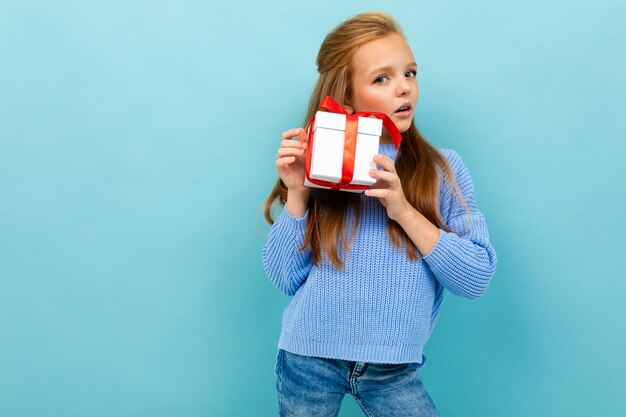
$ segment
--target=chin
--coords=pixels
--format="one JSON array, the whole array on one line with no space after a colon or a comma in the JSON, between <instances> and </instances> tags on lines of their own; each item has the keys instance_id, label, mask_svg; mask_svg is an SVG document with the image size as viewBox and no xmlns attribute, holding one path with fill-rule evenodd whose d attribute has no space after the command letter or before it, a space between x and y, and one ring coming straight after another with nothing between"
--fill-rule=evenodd
<instances>
[{"instance_id":1,"label":"chin","mask_svg":"<svg viewBox=\"0 0 626 417\"><path fill-rule=\"evenodd\" d=\"M408 120L404 120L397 122L393 122L396 123L396 126L400 132L400 133L404 133L409 130L412 123L412 119Z\"/></svg>"}]
</instances>

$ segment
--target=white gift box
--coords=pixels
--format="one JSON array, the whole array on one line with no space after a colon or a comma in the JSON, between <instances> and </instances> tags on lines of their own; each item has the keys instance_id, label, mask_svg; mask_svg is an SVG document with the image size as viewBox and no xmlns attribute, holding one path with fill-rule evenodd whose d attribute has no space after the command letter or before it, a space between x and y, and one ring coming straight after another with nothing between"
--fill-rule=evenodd
<instances>
[{"instance_id":1,"label":"white gift box","mask_svg":"<svg viewBox=\"0 0 626 417\"><path fill-rule=\"evenodd\" d=\"M309 178L338 184L342 177L342 170L344 151L346 115L321 111L317 111L313 125L314 137L311 149L311 160ZM382 132L382 120L368 117L358 117L358 130L356 142L353 179L349 184L370 186L377 181L369 175L369 171L376 168L373 158L378 153L380 136ZM310 187L329 188L311 183L305 177L305 185Z\"/></svg>"}]
</instances>

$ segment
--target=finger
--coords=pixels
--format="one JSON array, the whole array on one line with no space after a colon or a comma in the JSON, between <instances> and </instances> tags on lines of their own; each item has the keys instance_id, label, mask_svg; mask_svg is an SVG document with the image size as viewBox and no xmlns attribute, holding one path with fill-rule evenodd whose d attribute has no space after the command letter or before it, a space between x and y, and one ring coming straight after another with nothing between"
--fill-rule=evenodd
<instances>
[{"instance_id":1,"label":"finger","mask_svg":"<svg viewBox=\"0 0 626 417\"><path fill-rule=\"evenodd\" d=\"M396 173L394 161L387 157L379 154L374 157L374 161L377 165L381 166L385 171Z\"/></svg>"},{"instance_id":2,"label":"finger","mask_svg":"<svg viewBox=\"0 0 626 417\"><path fill-rule=\"evenodd\" d=\"M288 139L284 139L281 143L281 148L300 148L305 149L307 146L306 142L302 142L295 140Z\"/></svg>"},{"instance_id":3,"label":"finger","mask_svg":"<svg viewBox=\"0 0 626 417\"><path fill-rule=\"evenodd\" d=\"M289 147L291 148L282 147L278 149L277 158L280 158L288 156L294 156L303 155L305 151L305 149Z\"/></svg>"},{"instance_id":4,"label":"finger","mask_svg":"<svg viewBox=\"0 0 626 417\"><path fill-rule=\"evenodd\" d=\"M369 172L371 177L385 181L391 184L395 184L395 182L399 179L396 173L375 169L371 169Z\"/></svg>"},{"instance_id":5,"label":"finger","mask_svg":"<svg viewBox=\"0 0 626 417\"><path fill-rule=\"evenodd\" d=\"M275 164L277 169L282 169L286 167L292 163L297 159L293 156L289 156L287 157L277 159Z\"/></svg>"},{"instance_id":6,"label":"finger","mask_svg":"<svg viewBox=\"0 0 626 417\"><path fill-rule=\"evenodd\" d=\"M389 189L381 188L379 189L368 189L364 191L367 196L379 198L386 198L388 197L390 192Z\"/></svg>"},{"instance_id":7,"label":"finger","mask_svg":"<svg viewBox=\"0 0 626 417\"><path fill-rule=\"evenodd\" d=\"M299 135L300 135L303 130L302 128L292 128L282 133L282 139L290 139Z\"/></svg>"}]
</instances>

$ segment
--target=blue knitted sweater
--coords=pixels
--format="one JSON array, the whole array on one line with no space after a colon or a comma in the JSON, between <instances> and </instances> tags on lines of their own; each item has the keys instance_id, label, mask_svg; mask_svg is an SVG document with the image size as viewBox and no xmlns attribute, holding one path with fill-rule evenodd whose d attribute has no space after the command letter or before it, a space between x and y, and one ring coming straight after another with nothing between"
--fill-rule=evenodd
<instances>
[{"instance_id":1,"label":"blue knitted sweater","mask_svg":"<svg viewBox=\"0 0 626 417\"><path fill-rule=\"evenodd\" d=\"M469 225L466 210L445 182L440 179L440 209L442 217L454 234L440 230L440 238L430 253L416 261L408 260L404 248L399 249L392 245L386 234L387 214L378 199L361 195L362 210L358 228L348 256L338 243L338 253L344 261L344 270L337 270L324 255L320 265L314 265L309 250L297 251L303 244L308 212L301 218L295 218L284 208L272 226L262 253L264 267L273 284L283 293L294 296L284 311L278 348L301 355L378 363L422 363L422 352L436 322L445 288L454 294L473 299L479 297L486 289L496 268L496 254L489 241L487 226L475 200L473 184L468 171L458 154L452 150L440 150L450 164L470 211ZM395 159L397 152L392 145L380 145L380 153ZM347 213L347 233L351 231L352 213Z\"/></svg>"}]
</instances>

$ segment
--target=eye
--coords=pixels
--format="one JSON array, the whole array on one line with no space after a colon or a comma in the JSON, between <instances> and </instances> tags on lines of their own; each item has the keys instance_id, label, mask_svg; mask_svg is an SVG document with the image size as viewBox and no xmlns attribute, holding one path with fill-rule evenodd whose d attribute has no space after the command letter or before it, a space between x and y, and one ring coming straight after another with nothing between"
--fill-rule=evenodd
<instances>
[{"instance_id":1,"label":"eye","mask_svg":"<svg viewBox=\"0 0 626 417\"><path fill-rule=\"evenodd\" d=\"M405 73L405 77L410 78L415 78L416 76L417 71L415 70L411 70Z\"/></svg>"},{"instance_id":2,"label":"eye","mask_svg":"<svg viewBox=\"0 0 626 417\"><path fill-rule=\"evenodd\" d=\"M382 84L383 83L390 79L386 75L382 75L378 77L374 80L374 83Z\"/></svg>"}]
</instances>

